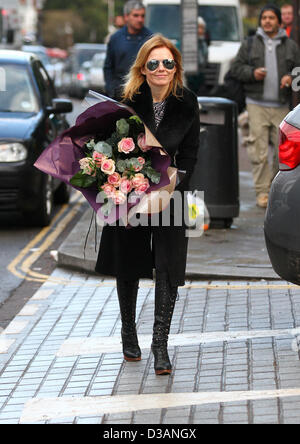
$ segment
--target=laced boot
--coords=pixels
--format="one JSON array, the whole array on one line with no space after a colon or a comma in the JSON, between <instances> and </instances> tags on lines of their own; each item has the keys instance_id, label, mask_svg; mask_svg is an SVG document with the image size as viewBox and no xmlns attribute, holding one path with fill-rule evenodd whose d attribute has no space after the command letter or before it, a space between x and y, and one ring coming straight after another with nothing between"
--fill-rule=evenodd
<instances>
[{"instance_id":1,"label":"laced boot","mask_svg":"<svg viewBox=\"0 0 300 444\"><path fill-rule=\"evenodd\" d=\"M117 290L120 308L122 325L121 331L122 343L124 359L127 361L141 361L141 351L138 342L135 320L136 310L136 304L138 289L138 285L139 281L128 281L120 279L117 279Z\"/></svg>"},{"instance_id":2,"label":"laced boot","mask_svg":"<svg viewBox=\"0 0 300 444\"><path fill-rule=\"evenodd\" d=\"M151 348L154 356L154 367L156 375L163 375L170 374L172 370L171 363L168 354L167 346L168 342L168 337L176 299L177 295L177 287L171 287L169 282L167 273L157 273L156 277L155 294L155 307L153 332L153 336Z\"/></svg>"}]
</instances>

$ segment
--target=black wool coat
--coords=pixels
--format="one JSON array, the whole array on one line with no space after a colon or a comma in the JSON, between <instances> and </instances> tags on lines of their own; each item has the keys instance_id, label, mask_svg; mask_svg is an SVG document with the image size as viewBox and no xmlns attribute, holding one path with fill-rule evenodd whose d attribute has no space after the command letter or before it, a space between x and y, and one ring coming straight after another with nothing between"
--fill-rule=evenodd
<instances>
[{"instance_id":1,"label":"black wool coat","mask_svg":"<svg viewBox=\"0 0 300 444\"><path fill-rule=\"evenodd\" d=\"M186 235L186 228L183 223L182 226L160 226L156 227L140 226L129 228L107 225L103 227L98 257L95 270L102 275L107 275L130 280L135 280L141 278L153 278L153 268L159 268L162 263L166 264L172 286L184 285L188 239ZM126 102L143 121L171 157L173 166L186 171L184 179L177 185L176 189L182 192L188 190L189 180L196 162L199 143L200 124L199 115L199 108L196 96L189 90L184 88L180 97L168 96L163 118L156 130L153 109L153 101L150 88L145 81L140 88L140 94L135 94L133 101ZM154 247L156 243L156 251L154 255Z\"/></svg>"}]
</instances>

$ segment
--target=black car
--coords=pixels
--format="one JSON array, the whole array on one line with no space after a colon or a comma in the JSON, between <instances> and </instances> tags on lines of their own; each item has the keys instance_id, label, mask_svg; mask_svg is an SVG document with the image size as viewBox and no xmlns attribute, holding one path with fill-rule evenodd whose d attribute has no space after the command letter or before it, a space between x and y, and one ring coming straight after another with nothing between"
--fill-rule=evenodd
<instances>
[{"instance_id":1,"label":"black car","mask_svg":"<svg viewBox=\"0 0 300 444\"><path fill-rule=\"evenodd\" d=\"M43 226L48 225L51 219L54 199L61 204L69 200L69 190L65 184L41 172L32 165L47 145L62 131L69 127L64 114L72 111L72 101L57 98L53 83L43 65L36 55L19 51L0 50L0 193L0 213L21 213L29 224Z\"/></svg>"},{"instance_id":2,"label":"black car","mask_svg":"<svg viewBox=\"0 0 300 444\"><path fill-rule=\"evenodd\" d=\"M91 66L91 61L95 54L106 54L107 44L101 44L77 43L70 49L70 56L66 64L63 75L63 83L62 92L68 93L70 97L75 97L82 99L88 91L89 87L89 70Z\"/></svg>"},{"instance_id":3,"label":"black car","mask_svg":"<svg viewBox=\"0 0 300 444\"><path fill-rule=\"evenodd\" d=\"M278 275L288 281L300 285L300 172L300 105L299 105L286 116L280 125L279 154L279 163L280 171L272 182L266 214L264 226L265 238L268 252L273 268Z\"/></svg>"}]
</instances>

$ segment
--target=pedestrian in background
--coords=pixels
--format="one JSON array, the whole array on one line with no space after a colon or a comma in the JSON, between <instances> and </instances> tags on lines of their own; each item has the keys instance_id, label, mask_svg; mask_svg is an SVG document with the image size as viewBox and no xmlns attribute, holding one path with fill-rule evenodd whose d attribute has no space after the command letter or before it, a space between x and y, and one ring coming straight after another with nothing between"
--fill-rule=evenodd
<instances>
[{"instance_id":1,"label":"pedestrian in background","mask_svg":"<svg viewBox=\"0 0 300 444\"><path fill-rule=\"evenodd\" d=\"M188 241L183 212L186 205L182 205L182 222L175 222L174 202L171 201L169 205L162 213L159 223L151 226L151 218L146 226L140 225L130 228L105 225L103 228L96 269L100 274L116 277L122 324L121 332L124 358L129 361L137 361L141 359L141 351L138 344L135 320L139 278L153 278L153 268L155 268L155 307L152 344L151 348L154 355L154 365L156 374L170 374L172 368L167 349L168 336L177 294L177 287L185 284L185 273ZM189 189L189 182L197 157L200 130L199 109L196 96L183 86L183 72L181 54L171 41L158 34L149 39L141 48L131 69L123 93L124 100L143 121L171 158L171 166L176 166L182 173L176 190L182 194ZM171 217L169 225L163 224L163 215L164 211Z\"/></svg>"},{"instance_id":2,"label":"pedestrian in background","mask_svg":"<svg viewBox=\"0 0 300 444\"><path fill-rule=\"evenodd\" d=\"M247 40L243 43L232 65L232 70L235 76L243 83L246 96L246 102L249 119L249 126L250 134L246 140L248 154L251 162L256 195L257 206L265 208L267 206L268 196L271 183L278 170L278 129L279 125L288 112L291 99L291 90L292 78L291 73L294 67L300 66L300 55L298 46L294 41L288 38L285 30L281 28L281 12L277 6L270 4L262 8L259 18L259 26L253 40L249 55ZM271 163L268 159L269 141L273 146Z\"/></svg>"},{"instance_id":3,"label":"pedestrian in background","mask_svg":"<svg viewBox=\"0 0 300 444\"><path fill-rule=\"evenodd\" d=\"M128 72L132 63L133 63L140 48L147 39L152 35L151 31L144 26L145 14L145 6L138 0L129 0L124 6L124 14L125 26L111 36L108 43L106 58L104 65L104 73L107 95L117 100L121 99L122 84L124 83L124 78Z\"/></svg>"},{"instance_id":4,"label":"pedestrian in background","mask_svg":"<svg viewBox=\"0 0 300 444\"><path fill-rule=\"evenodd\" d=\"M282 21L281 25L283 29L285 29L286 32L288 37L292 37L292 31L294 15L293 10L293 6L289 4L285 4L281 6L281 17Z\"/></svg>"},{"instance_id":5,"label":"pedestrian in background","mask_svg":"<svg viewBox=\"0 0 300 444\"><path fill-rule=\"evenodd\" d=\"M205 68L207 64L208 60L208 46L206 36L206 23L203 18L199 16L198 19L198 73L193 75L187 75L187 84L190 89L197 95L202 95L206 92L205 83Z\"/></svg>"},{"instance_id":6,"label":"pedestrian in background","mask_svg":"<svg viewBox=\"0 0 300 444\"><path fill-rule=\"evenodd\" d=\"M104 43L108 43L112 35L120 29L125 25L125 20L123 15L116 15L114 19L114 23L113 30L107 34L107 35L104 40Z\"/></svg>"}]
</instances>

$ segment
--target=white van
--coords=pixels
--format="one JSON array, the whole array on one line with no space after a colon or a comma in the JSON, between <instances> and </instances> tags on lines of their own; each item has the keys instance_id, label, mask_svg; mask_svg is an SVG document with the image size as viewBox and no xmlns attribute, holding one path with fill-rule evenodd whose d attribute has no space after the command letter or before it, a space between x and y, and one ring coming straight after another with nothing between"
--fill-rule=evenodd
<instances>
[{"instance_id":1,"label":"white van","mask_svg":"<svg viewBox=\"0 0 300 444\"><path fill-rule=\"evenodd\" d=\"M239 0L198 0L198 16L202 16L206 23L210 38L208 61L208 65L206 71L206 84L209 89L218 84L223 83L224 75L228 71L231 62L237 53L243 38L243 33L241 11ZM180 0L143 0L146 7L146 26L154 33L161 33L170 39L180 48L181 30L181 17L180 10L181 4Z\"/></svg>"}]
</instances>

